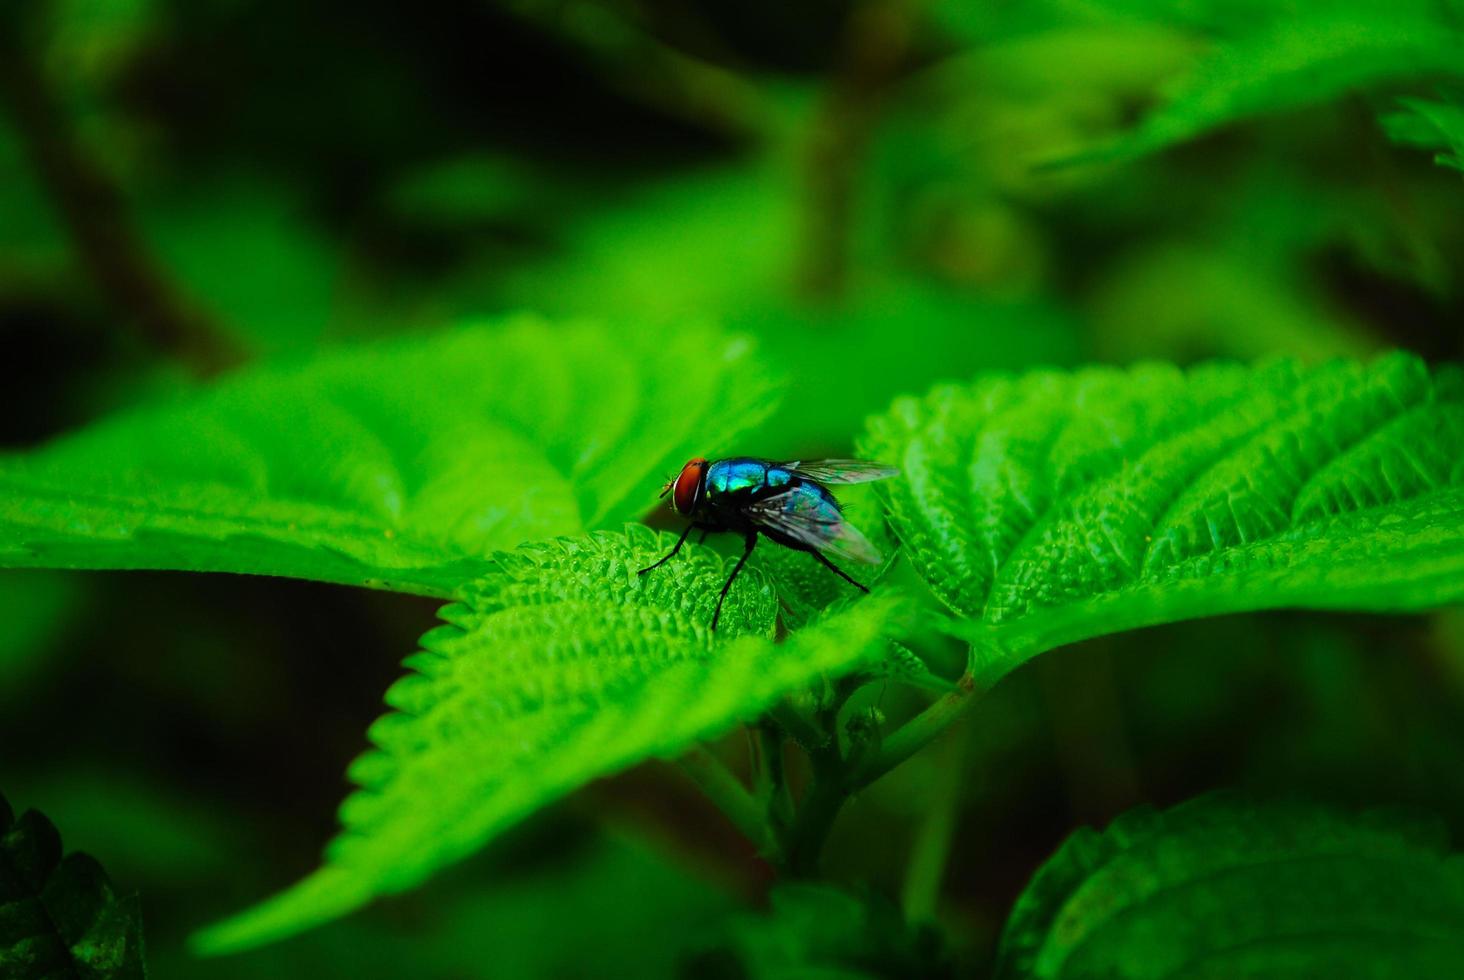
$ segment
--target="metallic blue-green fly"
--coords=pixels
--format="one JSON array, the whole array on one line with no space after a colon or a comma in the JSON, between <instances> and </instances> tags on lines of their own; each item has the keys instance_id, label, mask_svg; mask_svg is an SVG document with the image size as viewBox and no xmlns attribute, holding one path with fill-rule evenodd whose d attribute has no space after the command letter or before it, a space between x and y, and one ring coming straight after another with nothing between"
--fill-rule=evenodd
<instances>
[{"instance_id":1,"label":"metallic blue-green fly","mask_svg":"<svg viewBox=\"0 0 1464 980\"><path fill-rule=\"evenodd\" d=\"M646 574L676 556L693 528L702 530L702 541L709 532L730 531L744 535L744 551L721 590L710 626L715 631L727 593L755 547L759 534L794 550L808 552L829 569L865 593L869 590L834 564L828 556L871 564L883 561L877 549L853 526L844 520L840 506L825 484L850 484L877 481L897 475L899 469L881 463L841 459L777 462L752 457L735 457L711 462L699 456L688 461L677 476L663 486L660 496L671 494L674 511L691 519L670 552L637 574Z\"/></svg>"}]
</instances>

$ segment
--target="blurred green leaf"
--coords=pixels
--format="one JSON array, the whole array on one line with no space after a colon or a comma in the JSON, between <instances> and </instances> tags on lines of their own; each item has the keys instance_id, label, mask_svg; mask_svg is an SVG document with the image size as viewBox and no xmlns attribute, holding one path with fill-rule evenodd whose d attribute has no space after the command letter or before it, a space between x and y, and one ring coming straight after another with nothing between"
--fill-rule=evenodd
<instances>
[{"instance_id":1,"label":"blurred green leaf","mask_svg":"<svg viewBox=\"0 0 1464 980\"><path fill-rule=\"evenodd\" d=\"M1192 139L1209 131L1254 116L1328 101L1351 91L1437 75L1464 76L1464 63L1459 56L1464 34L1443 3L1403 2L1392 4L1365 2L1306 5L1291 16L1265 17L1254 31L1216 47L1175 85L1167 101L1130 132L1069 160L1130 159Z\"/></svg>"},{"instance_id":2,"label":"blurred green leaf","mask_svg":"<svg viewBox=\"0 0 1464 980\"><path fill-rule=\"evenodd\" d=\"M7 115L0 113L0 289L6 292L30 281L54 276L66 269L70 260L69 246L63 230L46 202L40 187L33 175L32 165Z\"/></svg>"},{"instance_id":3,"label":"blurred green leaf","mask_svg":"<svg viewBox=\"0 0 1464 980\"><path fill-rule=\"evenodd\" d=\"M310 348L341 330L343 261L341 249L305 220L297 206L277 188L245 182L213 182L189 194L175 194L148 200L139 210L140 224L168 270L186 292L215 314L221 326L253 352L264 354ZM365 318L363 313L352 311L354 322Z\"/></svg>"},{"instance_id":4,"label":"blurred green leaf","mask_svg":"<svg viewBox=\"0 0 1464 980\"><path fill-rule=\"evenodd\" d=\"M764 980L870 980L899 977L919 977L928 980L957 976L954 961L943 947L941 937L933 927L908 925L896 904L878 894L857 895L818 885L789 883L773 890L766 914L740 916L727 923L725 937L696 951L683 965L682 976L689 978Z\"/></svg>"},{"instance_id":5,"label":"blurred green leaf","mask_svg":"<svg viewBox=\"0 0 1464 980\"><path fill-rule=\"evenodd\" d=\"M0 457L0 565L35 567L156 568L267 573L448 596L481 568L489 552L538 538L620 523L647 508L664 473L694 454L713 450L761 418L774 398L745 341L707 329L619 334L589 324L561 327L523 316L506 324L361 347L290 365L249 370L176 405L158 405L107 420L31 454Z\"/></svg>"},{"instance_id":6,"label":"blurred green leaf","mask_svg":"<svg viewBox=\"0 0 1464 980\"><path fill-rule=\"evenodd\" d=\"M1271 0L1136 0L1027 0L1023 3L980 6L953 0L942 0L931 7L932 20L962 40L976 42L1028 36L1071 29L1122 28L1158 21L1222 37L1254 30L1256 24L1295 10L1295 4L1278 5Z\"/></svg>"},{"instance_id":7,"label":"blurred green leaf","mask_svg":"<svg viewBox=\"0 0 1464 980\"><path fill-rule=\"evenodd\" d=\"M136 54L148 32L155 28L157 0L53 0L41 8L46 38L46 61L52 70L71 81L83 75L89 80L115 72Z\"/></svg>"},{"instance_id":8,"label":"blurred green leaf","mask_svg":"<svg viewBox=\"0 0 1464 980\"><path fill-rule=\"evenodd\" d=\"M750 305L760 306L792 285L789 278L798 239L797 208L787 174L768 161L754 166L724 167L669 178L647 186L625 189L565 228L559 250L547 260L515 267L467 271L486 284L481 288L498 303L512 308L521 306L564 315L632 316L657 322L697 316L722 316Z\"/></svg>"},{"instance_id":9,"label":"blurred green leaf","mask_svg":"<svg viewBox=\"0 0 1464 980\"><path fill-rule=\"evenodd\" d=\"M664 324L704 317L756 336L767 360L788 380L786 397L746 451L765 456L845 453L864 416L883 408L896 394L929 384L932 378L964 376L976 370L1076 361L1079 351L1072 320L1055 304L1038 301L1002 301L952 287L891 263L891 231L871 202L858 273L842 296L811 296L801 293L795 275L805 234L797 172L783 159L758 159L751 164L700 171L617 193L602 188L596 206L566 224L555 249L507 264L495 253L467 266L447 288L461 307L529 308L560 316L610 316ZM1004 242L981 242L988 253L1007 253ZM547 204L534 209L542 224Z\"/></svg>"},{"instance_id":10,"label":"blurred green leaf","mask_svg":"<svg viewBox=\"0 0 1464 980\"><path fill-rule=\"evenodd\" d=\"M496 0L503 9L574 46L606 87L673 117L720 131L726 136L750 137L769 124L773 108L765 105L761 91L740 74L666 44L645 21L649 13L629 4L599 0Z\"/></svg>"},{"instance_id":11,"label":"blurred green leaf","mask_svg":"<svg viewBox=\"0 0 1464 980\"><path fill-rule=\"evenodd\" d=\"M7 801L0 795L0 974L9 980L48 980L76 976L96 980L129 980L146 977L139 906L136 898L119 898L100 865L88 855L76 851L62 858L61 842L55 827L34 809L15 818Z\"/></svg>"},{"instance_id":12,"label":"blurred green leaf","mask_svg":"<svg viewBox=\"0 0 1464 980\"><path fill-rule=\"evenodd\" d=\"M1068 12L1054 21L1018 31L999 31L994 39L962 49L912 78L905 92L904 126L895 118L894 140L885 153L907 175L937 177L909 185L928 195L932 192L989 195L993 189L1006 190L1028 201L1052 196L1063 189L1091 187L1096 175L1080 169L1040 169L1040 163L1081 149L1131 123L1136 106L1151 104L1161 84L1192 65L1205 40L1191 30L1129 17L1084 17ZM975 261L1006 264L1010 268L1011 257L1000 253L974 256ZM969 2L943 5L975 10Z\"/></svg>"},{"instance_id":13,"label":"blurred green leaf","mask_svg":"<svg viewBox=\"0 0 1464 980\"><path fill-rule=\"evenodd\" d=\"M245 819L238 811L211 808L182 788L165 785L149 774L84 764L54 765L41 772L18 772L10 775L19 796L38 801L50 815L67 828L68 841L87 852L107 855L110 870L152 895L154 889L216 879L234 870L232 863L244 833L230 828L228 818Z\"/></svg>"},{"instance_id":14,"label":"blurred green leaf","mask_svg":"<svg viewBox=\"0 0 1464 980\"><path fill-rule=\"evenodd\" d=\"M1021 367L1034 363L1065 364L1079 360L1073 321L1057 308L1037 303L1004 303L984 301L935 284L909 278L864 282L842 301L823 308L794 306L769 310L746 310L729 316L727 321L760 337L766 354L788 379L784 399L758 433L758 454L789 457L846 454L866 416L884 410L896 395L927 387L933 380L965 377L976 371Z\"/></svg>"},{"instance_id":15,"label":"blurred green leaf","mask_svg":"<svg viewBox=\"0 0 1464 980\"><path fill-rule=\"evenodd\" d=\"M1390 138L1397 142L1426 148L1442 150L1434 157L1437 164L1464 172L1464 103L1417 99L1402 99L1402 109L1383 118L1384 128Z\"/></svg>"},{"instance_id":16,"label":"blurred green leaf","mask_svg":"<svg viewBox=\"0 0 1464 980\"><path fill-rule=\"evenodd\" d=\"M718 734L826 673L848 673L884 654L884 633L896 601L879 595L797 633L786 644L772 644L775 598L756 573L744 573L726 601L719 637L747 634L741 640L715 643L707 625L729 567L707 550L688 545L690 556L645 577L635 574L668 550L674 539L634 525L626 533L564 539L498 556L496 571L477 582L464 601L443 611L449 624L425 635L422 652L406 661L414 672L389 689L386 699L398 711L379 720L369 734L378 747L355 760L350 776L363 787L341 807L345 831L328 849L326 866L291 889L199 935L198 948L213 954L274 940L347 913L377 896L410 888L447 863L462 859L525 815L587 782L648 758L678 754L695 741Z\"/></svg>"},{"instance_id":17,"label":"blurred green leaf","mask_svg":"<svg viewBox=\"0 0 1464 980\"><path fill-rule=\"evenodd\" d=\"M154 938L149 949L153 976L186 979L202 976L212 980L283 980L335 977L429 980L542 980L549 977L582 980L608 976L670 978L679 949L678 942L646 942L649 935L683 936L722 918L735 904L723 889L644 841L612 833L570 846L564 853L544 855L527 868L515 867L524 855L504 855L508 867L491 860L431 883L413 896L279 943L200 965L196 956L180 947L169 950ZM633 894L633 902L615 899Z\"/></svg>"},{"instance_id":18,"label":"blurred green leaf","mask_svg":"<svg viewBox=\"0 0 1464 980\"><path fill-rule=\"evenodd\" d=\"M0 704L9 704L24 691L23 682L69 623L77 599L74 579L62 573L30 572L0 576L0 621L5 625L0 631Z\"/></svg>"},{"instance_id":19,"label":"blurred green leaf","mask_svg":"<svg viewBox=\"0 0 1464 980\"><path fill-rule=\"evenodd\" d=\"M1329 977L1409 978L1453 975L1464 958L1464 863L1446 852L1446 839L1437 825L1386 813L1351 815L1303 804L1257 804L1206 796L1161 813L1141 809L1120 817L1102 835L1086 828L1072 835L1034 877L1012 911L1001 942L995 976L1004 980L1077 977L1154 978L1177 976L1298 978Z\"/></svg>"},{"instance_id":20,"label":"blurred green leaf","mask_svg":"<svg viewBox=\"0 0 1464 980\"><path fill-rule=\"evenodd\" d=\"M436 161L410 173L390 189L381 205L384 211L399 220L439 227L472 226L500 222L511 216L517 216L528 207L539 210L538 219L545 220L542 211L572 192L567 180L556 183L548 180L542 168L532 168L508 155L478 153L455 156Z\"/></svg>"},{"instance_id":21,"label":"blurred green leaf","mask_svg":"<svg viewBox=\"0 0 1464 980\"><path fill-rule=\"evenodd\" d=\"M862 452L902 466L906 479L884 483L894 528L916 568L939 597L965 621L955 627L972 641L978 682L989 684L1037 653L1082 638L1186 618L1282 606L1386 611L1419 609L1464 599L1464 375L1454 366L1431 371L1415 358L1397 354L1363 365L1340 360L1309 369L1285 360L1251 368L1217 362L1185 372L1166 366L986 377L969 386L940 386L922 399L901 399L886 416L872 421Z\"/></svg>"},{"instance_id":22,"label":"blurred green leaf","mask_svg":"<svg viewBox=\"0 0 1464 980\"><path fill-rule=\"evenodd\" d=\"M1375 346L1362 326L1327 305L1312 287L1293 281L1294 261L1269 261L1257 255L1253 235L1227 247L1199 247L1178 242L1161 243L1114 264L1094 305L1095 332L1104 360L1123 362L1161 354L1181 362L1216 356L1254 358L1286 353L1310 361L1329 357L1366 355Z\"/></svg>"}]
</instances>

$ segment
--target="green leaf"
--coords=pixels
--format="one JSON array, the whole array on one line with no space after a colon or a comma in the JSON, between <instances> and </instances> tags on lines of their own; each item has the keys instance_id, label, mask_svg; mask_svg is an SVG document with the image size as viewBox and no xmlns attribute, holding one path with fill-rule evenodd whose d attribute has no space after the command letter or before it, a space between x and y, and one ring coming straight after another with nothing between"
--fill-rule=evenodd
<instances>
[{"instance_id":1,"label":"green leaf","mask_svg":"<svg viewBox=\"0 0 1464 980\"><path fill-rule=\"evenodd\" d=\"M736 976L756 980L875 980L888 977L920 977L929 980L958 976L955 959L944 947L939 932L931 925L911 925L893 902L878 893L852 894L825 886L798 883L780 886L772 891L767 912L734 917L724 927L725 936L694 951L680 974L687 978Z\"/></svg>"},{"instance_id":2,"label":"green leaf","mask_svg":"<svg viewBox=\"0 0 1464 980\"><path fill-rule=\"evenodd\" d=\"M774 399L744 340L707 329L615 332L588 324L559 327L525 316L505 324L347 350L314 360L244 372L177 405L161 405L113 418L30 454L0 458L0 565L39 567L150 568L265 573L446 595L480 571L487 554L533 539L622 523L648 508L663 477L691 455L710 453L762 417Z\"/></svg>"},{"instance_id":3,"label":"green leaf","mask_svg":"<svg viewBox=\"0 0 1464 980\"><path fill-rule=\"evenodd\" d=\"M477 281L469 286L499 304L573 314L595 311L657 321L699 314L725 317L750 304L761 306L771 292L782 287L797 241L796 215L790 197L777 193L779 176L768 164L757 162L750 166L724 167L669 178L644 187L623 189L597 199L598 208L568 226L549 259L505 266L495 258L491 267L467 270Z\"/></svg>"},{"instance_id":4,"label":"green leaf","mask_svg":"<svg viewBox=\"0 0 1464 980\"><path fill-rule=\"evenodd\" d=\"M0 621L6 625L0 632L0 709L18 705L32 693L28 682L35 678L39 665L45 662L68 626L74 625L78 603L78 581L65 573L42 572L9 573L0 578Z\"/></svg>"},{"instance_id":5,"label":"green leaf","mask_svg":"<svg viewBox=\"0 0 1464 980\"><path fill-rule=\"evenodd\" d=\"M1286 978L1334 977L1405 978L1455 975L1464 957L1464 862L1446 853L1444 837L1436 825L1383 813L1351 815L1298 803L1264 805L1207 796L1164 812L1134 811L1119 818L1102 834L1084 828L1070 837L1035 876L1015 906L1000 943L996 976L1002 980L1074 978L1249 977Z\"/></svg>"},{"instance_id":6,"label":"green leaf","mask_svg":"<svg viewBox=\"0 0 1464 980\"><path fill-rule=\"evenodd\" d=\"M421 978L427 980L523 980L598 976L670 980L680 947L677 941L647 942L647 935L686 936L728 914L738 902L724 887L647 837L609 829L603 834L576 835L572 843L526 835L532 842L498 862L486 861L423 889L411 904L422 913L352 916L286 942L202 965L182 944L152 952L153 969L160 976L214 980L306 980L310 978ZM606 900L631 892L634 901ZM540 840L548 852L534 850Z\"/></svg>"},{"instance_id":7,"label":"green leaf","mask_svg":"<svg viewBox=\"0 0 1464 980\"><path fill-rule=\"evenodd\" d=\"M135 898L119 898L99 864L87 855L76 851L63 858L60 838L54 826L37 811L28 811L16 819L7 801L0 795L0 975L10 980L51 980L72 976L89 980L133 980L145 977L139 904Z\"/></svg>"},{"instance_id":8,"label":"green leaf","mask_svg":"<svg viewBox=\"0 0 1464 980\"><path fill-rule=\"evenodd\" d=\"M1061 162L1135 158L1194 138L1215 129L1258 115L1327 102L1348 92L1437 75L1464 76L1464 62L1459 55L1464 38L1440 4L1405 2L1396 4L1354 3L1315 6L1296 16L1277 18L1244 36L1217 46L1174 86L1166 102L1148 115L1136 129L1092 150Z\"/></svg>"},{"instance_id":9,"label":"green leaf","mask_svg":"<svg viewBox=\"0 0 1464 980\"><path fill-rule=\"evenodd\" d=\"M7 113L0 121L0 259L5 260L0 267L0 281L13 290L17 280L49 273L59 274L68 259L68 243L55 215L45 204L45 197L34 174L34 168L26 157L24 144Z\"/></svg>"},{"instance_id":10,"label":"green leaf","mask_svg":"<svg viewBox=\"0 0 1464 980\"><path fill-rule=\"evenodd\" d=\"M986 377L969 386L940 386L923 399L902 399L872 425L861 451L902 466L905 478L883 484L895 531L919 574L961 619L956 630L971 639L977 684L992 683L1036 653L1087 637L1181 619L1282 606L1383 611L1415 610L1464 599L1464 375L1454 366L1431 371L1415 358L1396 354L1365 364L1340 361L1307 368L1285 360L1249 367L1220 362L1185 371L1162 365Z\"/></svg>"},{"instance_id":11,"label":"green leaf","mask_svg":"<svg viewBox=\"0 0 1464 980\"><path fill-rule=\"evenodd\" d=\"M1383 118L1384 129L1395 142L1444 151L1436 154L1435 162L1444 167L1464 171L1464 102L1451 102L1416 99L1404 99L1399 101L1404 108Z\"/></svg>"},{"instance_id":12,"label":"green leaf","mask_svg":"<svg viewBox=\"0 0 1464 980\"><path fill-rule=\"evenodd\" d=\"M437 869L477 850L512 823L583 784L648 758L669 756L760 713L786 693L807 687L825 673L848 673L884 655L883 633L897 601L876 595L776 646L771 641L777 603L761 574L745 570L728 596L717 635L707 630L714 604L731 566L709 549L688 545L676 560L643 577L635 573L669 549L675 538L632 525L624 534L605 533L532 545L495 559L496 569L443 614L450 624L425 635L422 652L406 661L413 671L389 690L385 700L396 710L373 725L369 736L377 747L353 763L350 776L363 787L341 807L344 832L328 849L326 866L282 894L199 935L198 947L213 954L270 941L342 915L378 895L411 888Z\"/></svg>"},{"instance_id":13,"label":"green leaf","mask_svg":"<svg viewBox=\"0 0 1464 980\"><path fill-rule=\"evenodd\" d=\"M195 192L151 197L139 209L139 225L179 288L213 314L224 328L248 350L261 353L311 349L344 321L359 329L363 313L344 308L344 257L321 232L302 220L302 209L277 187L240 181L210 184ZM245 267L250 275L238 274Z\"/></svg>"}]
</instances>

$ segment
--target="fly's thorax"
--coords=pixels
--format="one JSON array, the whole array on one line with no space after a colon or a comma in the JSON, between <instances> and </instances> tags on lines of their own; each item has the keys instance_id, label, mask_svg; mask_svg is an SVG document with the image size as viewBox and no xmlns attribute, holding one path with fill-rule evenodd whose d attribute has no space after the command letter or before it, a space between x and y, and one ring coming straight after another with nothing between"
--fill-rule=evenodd
<instances>
[{"instance_id":1,"label":"fly's thorax","mask_svg":"<svg viewBox=\"0 0 1464 980\"><path fill-rule=\"evenodd\" d=\"M706 491L709 499L727 501L758 495L765 491L777 491L794 482L795 476L785 468L771 464L765 460L749 457L735 457L714 462L708 470L706 478Z\"/></svg>"}]
</instances>

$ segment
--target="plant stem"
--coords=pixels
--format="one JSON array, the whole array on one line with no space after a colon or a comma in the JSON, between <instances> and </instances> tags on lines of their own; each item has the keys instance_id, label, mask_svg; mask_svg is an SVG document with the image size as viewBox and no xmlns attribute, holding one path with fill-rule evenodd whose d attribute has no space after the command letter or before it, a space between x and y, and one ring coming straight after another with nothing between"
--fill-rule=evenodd
<instances>
[{"instance_id":1,"label":"plant stem","mask_svg":"<svg viewBox=\"0 0 1464 980\"><path fill-rule=\"evenodd\" d=\"M761 806L737 777L715 756L703 747L697 746L678 759L677 764L744 835L748 837L762 854L771 856L775 853L776 841Z\"/></svg>"},{"instance_id":2,"label":"plant stem","mask_svg":"<svg viewBox=\"0 0 1464 980\"><path fill-rule=\"evenodd\" d=\"M766 855L776 861L793 877L816 876L822 847L838 815L850 795L887 773L945 731L973 700L977 689L969 673L958 682L956 690L941 698L888 737L877 751L865 757L854 751L848 760L843 757L836 731L838 709L820 711L817 726L786 703L773 708L759 728L762 761L758 771L758 792L752 793L717 758L701 746L684 755L678 763L720 810ZM794 736L807 752L813 772L813 781L794 811L783 772L782 757L784 731ZM928 861L942 868L949 843L941 844L936 833ZM840 691L836 704L847 698L848 691ZM932 887L939 888L939 870Z\"/></svg>"},{"instance_id":3,"label":"plant stem","mask_svg":"<svg viewBox=\"0 0 1464 980\"><path fill-rule=\"evenodd\" d=\"M786 866L790 875L800 878L814 877L817 873L823 845L839 812L849 795L843 790L842 763L835 743L810 755L814 776L812 784L799 805L794 823L787 837L785 852Z\"/></svg>"},{"instance_id":4,"label":"plant stem","mask_svg":"<svg viewBox=\"0 0 1464 980\"><path fill-rule=\"evenodd\" d=\"M241 362L243 351L171 283L154 260L130 218L121 191L84 152L48 88L43 71L6 24L0 26L0 103L8 109L39 179L59 213L80 262L102 293L151 345L169 353L199 375L209 375Z\"/></svg>"},{"instance_id":5,"label":"plant stem","mask_svg":"<svg viewBox=\"0 0 1464 980\"><path fill-rule=\"evenodd\" d=\"M907 920L912 923L932 920L936 913L964 786L965 762L969 740L964 729L943 740L934 766L937 770L937 782L916 834L902 893L902 904Z\"/></svg>"},{"instance_id":6,"label":"plant stem","mask_svg":"<svg viewBox=\"0 0 1464 980\"><path fill-rule=\"evenodd\" d=\"M837 297L845 287L860 170L877 126L882 103L907 60L912 32L909 0L873 0L854 6L845 23L840 41L839 63L810 126L811 136L804 163L807 206L798 281L804 292L811 297Z\"/></svg>"},{"instance_id":7,"label":"plant stem","mask_svg":"<svg viewBox=\"0 0 1464 980\"><path fill-rule=\"evenodd\" d=\"M838 739L830 732L823 744L808 750L814 776L813 783L799 805L793 825L786 837L785 855L788 871L795 876L808 877L817 873L819 855L836 817L850 796L902 763L950 727L974 699L977 689L970 675L966 674L958 681L956 690L938 700L887 738L878 750L867 756L846 760L840 756ZM823 717L822 721L828 726L834 725L834 717Z\"/></svg>"},{"instance_id":8,"label":"plant stem","mask_svg":"<svg viewBox=\"0 0 1464 980\"><path fill-rule=\"evenodd\" d=\"M913 755L948 728L974 700L979 692L971 675L967 673L960 678L955 691L948 693L903 725L884 740L879 750L871 755L850 774L845 783L848 792L856 792L878 779Z\"/></svg>"},{"instance_id":9,"label":"plant stem","mask_svg":"<svg viewBox=\"0 0 1464 980\"><path fill-rule=\"evenodd\" d=\"M782 731L774 724L763 722L756 725L761 755L759 798L766 808L768 820L774 833L781 840L793 821L794 811L792 800L787 783L784 762L784 741Z\"/></svg>"},{"instance_id":10,"label":"plant stem","mask_svg":"<svg viewBox=\"0 0 1464 980\"><path fill-rule=\"evenodd\" d=\"M768 712L768 716L781 728L807 751L811 753L827 745L831 738L829 734L820 730L791 704L785 701L776 705Z\"/></svg>"},{"instance_id":11,"label":"plant stem","mask_svg":"<svg viewBox=\"0 0 1464 980\"><path fill-rule=\"evenodd\" d=\"M659 40L654 32L641 26L634 17L623 15L617 6L584 0L571 0L555 4L511 0L506 5L510 12L524 21L578 45L606 85L639 102L696 125L736 139L766 136L773 110L762 93L741 74L693 56Z\"/></svg>"}]
</instances>

